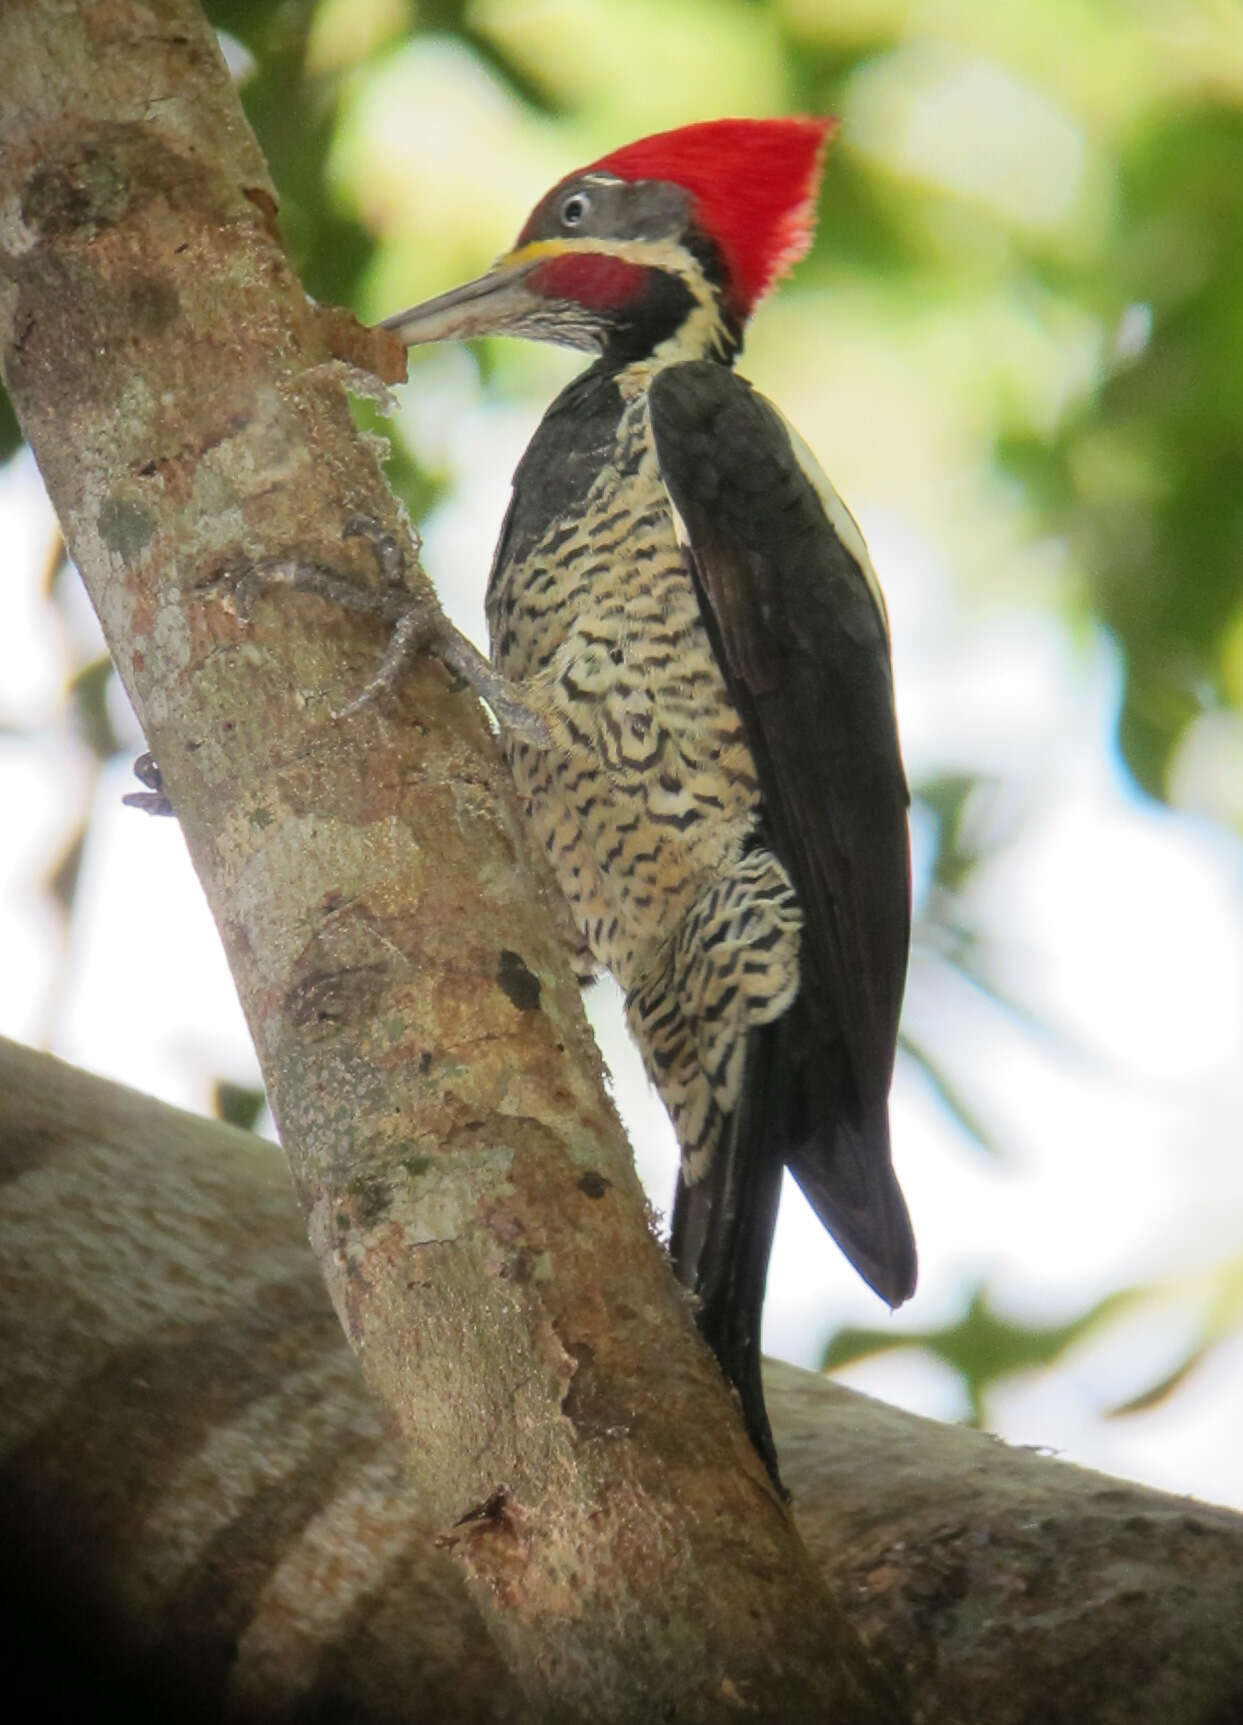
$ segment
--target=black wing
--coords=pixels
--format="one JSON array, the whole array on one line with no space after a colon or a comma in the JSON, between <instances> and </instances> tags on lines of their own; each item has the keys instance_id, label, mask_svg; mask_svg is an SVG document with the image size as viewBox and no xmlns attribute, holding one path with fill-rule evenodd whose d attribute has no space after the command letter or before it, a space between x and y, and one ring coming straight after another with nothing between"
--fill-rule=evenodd
<instances>
[{"instance_id":1,"label":"black wing","mask_svg":"<svg viewBox=\"0 0 1243 1725\"><path fill-rule=\"evenodd\" d=\"M878 593L830 518L829 509L777 411L738 376L713 362L694 362L662 370L651 386L650 409L658 461L680 524L705 623L759 775L764 836L788 869L804 915L799 998L779 1026L791 1109L784 1133L770 1136L827 1226L869 1282L894 1305L914 1289L915 1255L908 1217L890 1163L887 1110L909 943L908 795L898 746L887 629Z\"/></svg>"}]
</instances>

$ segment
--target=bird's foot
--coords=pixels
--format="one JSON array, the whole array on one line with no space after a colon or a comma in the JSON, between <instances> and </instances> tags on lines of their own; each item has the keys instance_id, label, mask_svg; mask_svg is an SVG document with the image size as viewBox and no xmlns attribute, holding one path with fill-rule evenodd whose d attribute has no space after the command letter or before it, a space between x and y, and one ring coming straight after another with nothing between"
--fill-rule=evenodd
<instances>
[{"instance_id":1,"label":"bird's foot","mask_svg":"<svg viewBox=\"0 0 1243 1725\"><path fill-rule=\"evenodd\" d=\"M145 752L134 761L133 770L136 778L147 788L143 791L125 794L121 799L124 804L154 816L173 816L175 811L164 789L162 774L155 758L150 752Z\"/></svg>"},{"instance_id":2,"label":"bird's foot","mask_svg":"<svg viewBox=\"0 0 1243 1725\"><path fill-rule=\"evenodd\" d=\"M228 600L240 621L248 622L255 601L273 586L285 586L317 596L343 609L374 616L390 628L388 644L378 668L357 695L333 715L337 718L348 718L394 688L419 654L432 654L484 701L506 729L541 748L550 746L550 735L544 720L522 698L518 691L444 616L430 586L420 576L417 588L410 578L410 567L400 537L369 517L357 514L346 523L342 537L363 539L371 547L382 581L374 590L362 587L333 569L309 559L282 557L265 559L241 569L218 571L212 583L228 582Z\"/></svg>"}]
</instances>

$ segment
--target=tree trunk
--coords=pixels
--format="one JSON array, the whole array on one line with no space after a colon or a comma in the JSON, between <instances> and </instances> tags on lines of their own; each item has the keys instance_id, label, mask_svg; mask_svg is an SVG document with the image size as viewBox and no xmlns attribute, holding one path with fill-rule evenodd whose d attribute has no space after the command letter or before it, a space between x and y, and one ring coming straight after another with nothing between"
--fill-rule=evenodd
<instances>
[{"instance_id":1,"label":"tree trunk","mask_svg":"<svg viewBox=\"0 0 1243 1725\"><path fill-rule=\"evenodd\" d=\"M12 1638L4 1669L13 1694L27 1661L51 1717L73 1717L111 1682L131 1718L280 1721L348 1719L355 1725L485 1725L546 1717L524 1704L453 1561L464 1532L437 1524L359 1377L320 1284L276 1149L0 1041L0 1264L0 1370L0 1521L10 1593L0 1617ZM909 1690L912 1719L935 1725L1232 1725L1243 1715L1243 1517L1105 1478L983 1435L918 1419L789 1367L769 1367L767 1393L801 1532L859 1631ZM741 1717L776 1722L788 1716L760 1697Z\"/></svg>"},{"instance_id":2,"label":"tree trunk","mask_svg":"<svg viewBox=\"0 0 1243 1725\"><path fill-rule=\"evenodd\" d=\"M881 1722L897 1715L765 1476L647 1225L643 1198L512 807L507 781L479 712L435 664L422 663L398 695L338 722L383 646L377 626L287 591L261 600L247 629L226 603L232 578L256 559L297 554L374 581L363 548L340 535L356 512L402 530L372 450L353 431L331 322L305 300L279 248L275 196L210 32L190 0L9 0L0 9L0 346L6 385L163 776L226 946L320 1267L348 1338L398 1431L420 1513L443 1532L483 1619L540 1720L732 1719L740 1708L789 1721Z\"/></svg>"}]
</instances>

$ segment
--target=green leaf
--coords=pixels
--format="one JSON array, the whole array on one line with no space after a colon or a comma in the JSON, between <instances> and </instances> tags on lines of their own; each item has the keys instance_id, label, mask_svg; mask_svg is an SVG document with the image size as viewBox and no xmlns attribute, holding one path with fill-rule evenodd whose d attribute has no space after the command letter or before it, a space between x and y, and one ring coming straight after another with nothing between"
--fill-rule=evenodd
<instances>
[{"instance_id":1,"label":"green leaf","mask_svg":"<svg viewBox=\"0 0 1243 1725\"><path fill-rule=\"evenodd\" d=\"M243 1086L227 1080L218 1080L213 1089L213 1112L215 1117L246 1131L253 1132L266 1104L266 1095L262 1088Z\"/></svg>"},{"instance_id":2,"label":"green leaf","mask_svg":"<svg viewBox=\"0 0 1243 1725\"><path fill-rule=\"evenodd\" d=\"M10 399L0 383L0 463L5 462L20 447L23 440L20 428Z\"/></svg>"},{"instance_id":3,"label":"green leaf","mask_svg":"<svg viewBox=\"0 0 1243 1725\"><path fill-rule=\"evenodd\" d=\"M970 1405L970 1424L983 1425L985 1393L997 1382L1019 1372L1053 1365L1071 1346L1141 1296L1142 1290L1124 1290L1105 1297L1074 1319L1055 1325L1026 1325L997 1313L985 1289L977 1284L962 1317L953 1324L923 1331L843 1329L829 1340L820 1367L826 1373L863 1358L902 1347L921 1348L946 1364L961 1378Z\"/></svg>"},{"instance_id":4,"label":"green leaf","mask_svg":"<svg viewBox=\"0 0 1243 1725\"><path fill-rule=\"evenodd\" d=\"M108 689L114 673L111 661L106 655L95 659L76 672L69 685L69 694L76 731L99 761L106 761L119 752L121 746L112 724L107 704Z\"/></svg>"}]
</instances>

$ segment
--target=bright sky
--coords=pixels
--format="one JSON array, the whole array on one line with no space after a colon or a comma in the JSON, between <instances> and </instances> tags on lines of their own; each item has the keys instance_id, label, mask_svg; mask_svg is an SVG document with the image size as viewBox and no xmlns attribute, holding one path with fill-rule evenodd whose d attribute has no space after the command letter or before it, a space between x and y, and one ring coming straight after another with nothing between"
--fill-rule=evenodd
<instances>
[{"instance_id":1,"label":"bright sky","mask_svg":"<svg viewBox=\"0 0 1243 1725\"><path fill-rule=\"evenodd\" d=\"M1161 1280L1167 1290L1077 1347L1058 1370L1014 1377L991 1396L988 1423L1011 1442L1043 1445L1112 1472L1243 1507L1243 1450L1236 1441L1243 1335L1235 1331L1170 1399L1143 1415L1110 1419L1102 1411L1147 1388L1179 1361L1201 1323L1213 1265L1241 1249L1243 1088L1243 858L1220 833L1141 802L1128 787L1108 746L1117 670L1101 644L1076 653L1044 612L962 607L932 554L903 521L852 497L890 601L902 732L910 766L1003 768L1023 784L1030 813L1020 839L987 868L972 905L995 938L1004 980L1061 1035L1033 1033L922 961L911 977L908 1018L1007 1149L997 1161L967 1144L914 1068L900 1064L892 1105L896 1159L921 1243L921 1285L915 1300L892 1320L854 1275L792 1189L782 1207L765 1314L768 1351L810 1366L838 1322L917 1332L954 1321L972 1284L985 1280L999 1308L1038 1323L1064 1321L1116 1288ZM33 466L25 455L0 472L0 534L9 574L0 592L0 744L0 806L6 811L0 863L0 1030L176 1103L203 1109L216 1076L255 1081L248 1036L177 827L121 808L128 770L101 775L65 730L63 681L96 627L83 599L53 614L38 592L52 524ZM456 619L480 640L482 589L512 469L534 426L532 412L487 403L468 355L443 354L428 363L401 417L413 444L453 470L459 484L426 527L426 561ZM668 1206L675 1162L672 1133L623 1030L614 990L598 984L590 1006L654 1204ZM958 1380L928 1356L907 1348L842 1374L858 1387L938 1418L963 1414ZM42 889L85 796L94 803L89 841L67 946Z\"/></svg>"}]
</instances>

